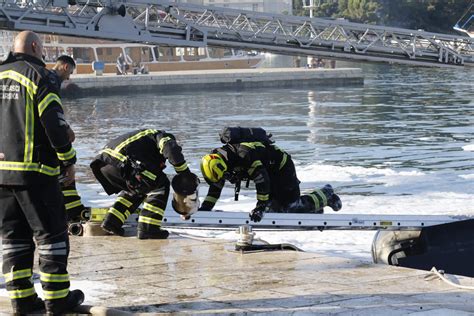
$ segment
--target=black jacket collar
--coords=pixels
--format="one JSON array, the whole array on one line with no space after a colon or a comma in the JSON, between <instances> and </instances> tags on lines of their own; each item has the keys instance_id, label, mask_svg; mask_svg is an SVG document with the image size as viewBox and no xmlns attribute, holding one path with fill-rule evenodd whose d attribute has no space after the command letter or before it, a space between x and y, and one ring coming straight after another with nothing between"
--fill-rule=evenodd
<instances>
[{"instance_id":1,"label":"black jacket collar","mask_svg":"<svg viewBox=\"0 0 474 316\"><path fill-rule=\"evenodd\" d=\"M27 54L19 53L14 53L10 52L6 59L1 64L13 63L14 62L23 60L32 63L36 64L40 66L45 67L46 66L44 62L33 56Z\"/></svg>"}]
</instances>

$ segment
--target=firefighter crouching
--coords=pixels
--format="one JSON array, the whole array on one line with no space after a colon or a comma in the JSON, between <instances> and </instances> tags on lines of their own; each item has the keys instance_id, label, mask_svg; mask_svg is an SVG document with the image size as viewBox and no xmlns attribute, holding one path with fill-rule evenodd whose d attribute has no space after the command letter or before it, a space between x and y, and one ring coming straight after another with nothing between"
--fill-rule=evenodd
<instances>
[{"instance_id":1,"label":"firefighter crouching","mask_svg":"<svg viewBox=\"0 0 474 316\"><path fill-rule=\"evenodd\" d=\"M60 168L64 169L66 182L74 182L74 166L76 155L67 134L68 124L65 119L58 92L42 60L43 44L36 33L25 31L18 34L14 42L13 51L0 66L0 96L1 100L0 117L0 223L2 238L3 272L7 289L15 314L25 314L39 311L46 307L47 314L60 314L71 310L83 302L84 294L79 290L69 291L70 282L67 267L67 260L69 253L69 244L63 200L58 180ZM38 247L40 276L45 302L38 298L32 283L34 252Z\"/></svg>"},{"instance_id":2,"label":"firefighter crouching","mask_svg":"<svg viewBox=\"0 0 474 316\"><path fill-rule=\"evenodd\" d=\"M135 212L139 205L143 203L143 207L139 215L137 237L141 239L165 239L170 235L168 231L161 229L161 225L170 192L170 183L167 176L163 171L167 159L172 164L177 174L173 180L173 188L175 192L173 199L173 208L187 220L199 207L197 191L199 181L196 175L191 173L182 153L182 149L178 144L172 134L153 129L148 129L130 132L110 141L91 164L92 171L103 187L106 193L110 195L119 193L118 199L109 210L101 226L105 231L120 236L124 235L123 225L130 214Z\"/></svg>"},{"instance_id":3,"label":"firefighter crouching","mask_svg":"<svg viewBox=\"0 0 474 316\"><path fill-rule=\"evenodd\" d=\"M199 211L211 211L220 196L226 180L236 185L236 199L237 199L241 181L252 180L255 184L257 195L257 206L248 214L254 222L258 222L262 219L265 212L314 213L323 213L324 206L329 206L335 211L339 211L342 207L342 202L329 184L308 194L300 196L299 181L296 174L295 167L290 155L273 144L271 137L261 128L225 127L220 136L222 141L225 145L212 151L212 153L204 156L201 162L201 171L206 181L209 185L209 191Z\"/></svg>"}]
</instances>

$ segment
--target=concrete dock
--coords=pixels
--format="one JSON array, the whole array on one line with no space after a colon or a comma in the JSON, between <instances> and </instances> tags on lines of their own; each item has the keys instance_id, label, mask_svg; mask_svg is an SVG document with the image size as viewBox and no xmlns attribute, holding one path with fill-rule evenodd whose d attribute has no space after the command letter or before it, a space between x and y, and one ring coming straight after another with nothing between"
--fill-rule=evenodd
<instances>
[{"instance_id":1,"label":"concrete dock","mask_svg":"<svg viewBox=\"0 0 474 316\"><path fill-rule=\"evenodd\" d=\"M254 88L290 88L313 87L332 85L363 85L363 75L360 68L344 68L328 69L318 68L314 69L296 68L260 68L258 69L241 69L160 72L148 74L130 75L121 76L117 75L105 75L101 76L87 75L75 75L70 82L66 82L63 86L63 96L75 97L95 95L120 94L142 92L150 92L157 93L188 90L189 91L206 89L210 90L223 89L229 89L238 90Z\"/></svg>"},{"instance_id":2,"label":"concrete dock","mask_svg":"<svg viewBox=\"0 0 474 316\"><path fill-rule=\"evenodd\" d=\"M304 315L323 314L348 315L474 315L474 291L455 288L438 279L425 280L429 272L374 264L344 257L332 257L324 254L288 251L245 253L233 252L234 242L212 239L190 239L172 234L168 240L139 240L134 237L71 237L71 251L69 268L72 280L72 288L78 288L85 282L101 284L104 292L92 294L85 287L86 299L95 301L97 305L103 306L130 313L163 315L168 314L227 314L238 315L257 314L280 315ZM474 279L463 277L447 276L465 286L474 286ZM0 296L0 311L7 315L10 310L8 298Z\"/></svg>"}]
</instances>

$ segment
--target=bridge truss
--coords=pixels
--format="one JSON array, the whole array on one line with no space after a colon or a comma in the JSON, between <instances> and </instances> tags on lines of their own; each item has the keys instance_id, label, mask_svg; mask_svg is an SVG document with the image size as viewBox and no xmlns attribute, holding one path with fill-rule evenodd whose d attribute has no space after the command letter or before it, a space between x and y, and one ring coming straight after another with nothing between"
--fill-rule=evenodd
<instances>
[{"instance_id":1,"label":"bridge truss","mask_svg":"<svg viewBox=\"0 0 474 316\"><path fill-rule=\"evenodd\" d=\"M192 47L213 46L255 50L292 55L310 55L338 59L399 63L432 66L460 67L474 64L474 38L455 36L403 29L353 23L341 20L333 20L261 13L220 8L181 4L158 0L0 0L0 28L10 30L33 30L37 32L64 35L173 46L188 46Z\"/></svg>"}]
</instances>

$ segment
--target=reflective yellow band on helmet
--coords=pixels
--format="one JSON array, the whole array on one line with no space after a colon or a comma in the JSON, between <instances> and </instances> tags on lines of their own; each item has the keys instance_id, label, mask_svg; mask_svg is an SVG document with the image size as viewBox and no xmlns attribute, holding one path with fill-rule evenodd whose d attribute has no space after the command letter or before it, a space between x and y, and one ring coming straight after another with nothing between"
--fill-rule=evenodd
<instances>
[{"instance_id":1,"label":"reflective yellow band on helmet","mask_svg":"<svg viewBox=\"0 0 474 316\"><path fill-rule=\"evenodd\" d=\"M252 149L255 149L257 147L264 147L266 146L262 144L264 143L258 142L243 142L239 144L247 147L248 147Z\"/></svg>"},{"instance_id":2,"label":"reflective yellow band on helmet","mask_svg":"<svg viewBox=\"0 0 474 316\"><path fill-rule=\"evenodd\" d=\"M188 164L186 162L178 166L174 166L174 169L177 171L175 172L180 172L184 171L188 168Z\"/></svg>"},{"instance_id":3,"label":"reflective yellow band on helmet","mask_svg":"<svg viewBox=\"0 0 474 316\"><path fill-rule=\"evenodd\" d=\"M77 196L79 195L77 190L63 190L62 192L64 197L65 196L70 197L73 196Z\"/></svg>"},{"instance_id":4,"label":"reflective yellow band on helmet","mask_svg":"<svg viewBox=\"0 0 474 316\"><path fill-rule=\"evenodd\" d=\"M259 194L257 194L257 200L262 201L268 201L269 199L269 194L263 194L265 195Z\"/></svg>"},{"instance_id":5,"label":"reflective yellow band on helmet","mask_svg":"<svg viewBox=\"0 0 474 316\"><path fill-rule=\"evenodd\" d=\"M32 269L30 268L27 269L19 270L11 272L4 274L4 276L5 282L9 282L15 280L24 278L28 278L32 276Z\"/></svg>"},{"instance_id":6,"label":"reflective yellow band on helmet","mask_svg":"<svg viewBox=\"0 0 474 316\"><path fill-rule=\"evenodd\" d=\"M120 212L114 208L113 207L109 209L108 213L110 213L114 215L123 223L124 223L126 219L125 215Z\"/></svg>"},{"instance_id":7,"label":"reflective yellow band on helmet","mask_svg":"<svg viewBox=\"0 0 474 316\"><path fill-rule=\"evenodd\" d=\"M203 200L214 204L216 203L218 199L214 197L209 196L205 196L207 197Z\"/></svg>"},{"instance_id":8,"label":"reflective yellow band on helmet","mask_svg":"<svg viewBox=\"0 0 474 316\"><path fill-rule=\"evenodd\" d=\"M13 70L6 70L8 71L1 72L0 75L0 79L10 79L15 81L19 83L26 88L30 98L33 99L36 93L38 88L36 84L28 78L25 76Z\"/></svg>"},{"instance_id":9,"label":"reflective yellow band on helmet","mask_svg":"<svg viewBox=\"0 0 474 316\"><path fill-rule=\"evenodd\" d=\"M73 149L75 148L71 148L68 152L64 153L57 153L57 156L59 160L64 161L69 160L75 157L76 153L77 152Z\"/></svg>"},{"instance_id":10,"label":"reflective yellow band on helmet","mask_svg":"<svg viewBox=\"0 0 474 316\"><path fill-rule=\"evenodd\" d=\"M14 162L8 161L0 161L0 170L14 171L37 172L50 176L58 176L60 171L59 167L53 168L43 164L35 163Z\"/></svg>"},{"instance_id":11,"label":"reflective yellow band on helmet","mask_svg":"<svg viewBox=\"0 0 474 316\"><path fill-rule=\"evenodd\" d=\"M154 179L155 181L157 176L151 172L147 170L145 170L141 172L141 174L154 181Z\"/></svg>"},{"instance_id":12,"label":"reflective yellow band on helmet","mask_svg":"<svg viewBox=\"0 0 474 316\"><path fill-rule=\"evenodd\" d=\"M128 159L127 158L125 155L123 155L117 151L113 150L109 148L107 148L103 150L102 153L105 153L123 162L124 162Z\"/></svg>"},{"instance_id":13,"label":"reflective yellow band on helmet","mask_svg":"<svg viewBox=\"0 0 474 316\"><path fill-rule=\"evenodd\" d=\"M119 197L117 200L117 202L121 203L123 205L128 208L132 206L133 204L133 203L122 197Z\"/></svg>"},{"instance_id":14,"label":"reflective yellow band on helmet","mask_svg":"<svg viewBox=\"0 0 474 316\"><path fill-rule=\"evenodd\" d=\"M50 282L52 283L69 282L69 274L51 274L40 272L40 280L43 282Z\"/></svg>"},{"instance_id":15,"label":"reflective yellow band on helmet","mask_svg":"<svg viewBox=\"0 0 474 316\"><path fill-rule=\"evenodd\" d=\"M30 288L21 290L12 290L8 291L8 292L10 299L19 299L28 297L36 294L34 287Z\"/></svg>"},{"instance_id":16,"label":"reflective yellow band on helmet","mask_svg":"<svg viewBox=\"0 0 474 316\"><path fill-rule=\"evenodd\" d=\"M114 150L118 152L126 146L131 143L143 137L148 135L157 133L157 130L151 129L147 129L149 130L142 131L127 139L118 145Z\"/></svg>"},{"instance_id":17,"label":"reflective yellow band on helmet","mask_svg":"<svg viewBox=\"0 0 474 316\"><path fill-rule=\"evenodd\" d=\"M289 156L285 153L284 152L283 157L281 161L279 166L279 170L281 170L285 165L287 161L288 157Z\"/></svg>"},{"instance_id":18,"label":"reflective yellow band on helmet","mask_svg":"<svg viewBox=\"0 0 474 316\"><path fill-rule=\"evenodd\" d=\"M259 160L255 160L257 161L254 161L248 171L248 174L251 176L257 167L261 166L263 165L261 161Z\"/></svg>"},{"instance_id":19,"label":"reflective yellow band on helmet","mask_svg":"<svg viewBox=\"0 0 474 316\"><path fill-rule=\"evenodd\" d=\"M156 207L150 204L146 203L144 203L144 209L149 211L160 215L163 216L164 212L164 210L158 207Z\"/></svg>"},{"instance_id":20,"label":"reflective yellow band on helmet","mask_svg":"<svg viewBox=\"0 0 474 316\"><path fill-rule=\"evenodd\" d=\"M54 93L50 93L41 101L40 102L38 105L39 116L41 117L43 113L49 105L50 104L55 101L61 105L61 101L58 95Z\"/></svg>"},{"instance_id":21,"label":"reflective yellow band on helmet","mask_svg":"<svg viewBox=\"0 0 474 316\"><path fill-rule=\"evenodd\" d=\"M139 216L139 218L138 222L140 223L144 223L152 225L161 227L161 220L157 220L152 218L143 216Z\"/></svg>"},{"instance_id":22,"label":"reflective yellow band on helmet","mask_svg":"<svg viewBox=\"0 0 474 316\"><path fill-rule=\"evenodd\" d=\"M66 210L69 210L82 205L82 204L81 200L76 200L78 201L71 202L66 204L65 206Z\"/></svg>"},{"instance_id":23,"label":"reflective yellow band on helmet","mask_svg":"<svg viewBox=\"0 0 474 316\"><path fill-rule=\"evenodd\" d=\"M69 293L69 288L66 289L54 291L49 291L43 290L44 298L44 299L49 300L59 299L62 298L67 297L67 296Z\"/></svg>"},{"instance_id":24,"label":"reflective yellow band on helmet","mask_svg":"<svg viewBox=\"0 0 474 316\"><path fill-rule=\"evenodd\" d=\"M173 139L170 137L164 137L160 139L159 144L159 148L160 154L163 154L164 145L169 141Z\"/></svg>"}]
</instances>

